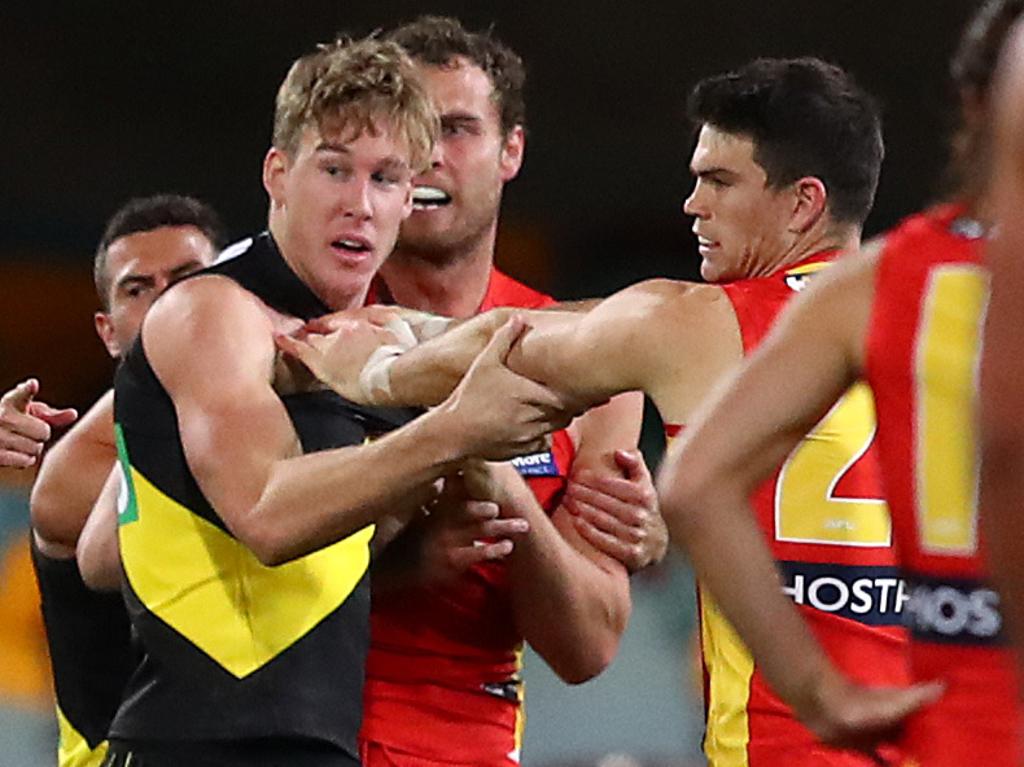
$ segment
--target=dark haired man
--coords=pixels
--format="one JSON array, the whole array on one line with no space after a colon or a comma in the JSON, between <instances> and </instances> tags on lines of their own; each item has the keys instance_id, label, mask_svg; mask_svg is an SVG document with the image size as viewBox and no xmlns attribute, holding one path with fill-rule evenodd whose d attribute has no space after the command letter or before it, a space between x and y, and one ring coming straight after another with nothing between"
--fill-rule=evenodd
<instances>
[{"instance_id":1,"label":"dark haired man","mask_svg":"<svg viewBox=\"0 0 1024 767\"><path fill-rule=\"evenodd\" d=\"M738 376L666 464L660 484L673 536L686 542L696 566L767 672L796 710L814 713L799 700L834 683L835 670L790 606L764 579L772 578L771 564L751 522L745 494L801 441L854 382L862 378L871 387L878 413L877 443L898 560L909 590L904 620L910 631L908 658L915 682L940 681L942 697L905 721L900 744L908 766L1019 765L1022 759L1020 692L1007 642L1000 596L989 583L985 545L1016 550L1020 541L987 539L978 524L978 453L976 379L989 280L982 258L990 207L985 193L989 164L991 78L1005 34L1024 9L1022 0L994 0L984 4L964 34L951 71L960 96L962 126L955 159L961 174L954 200L910 217L814 286L793 307L762 350ZM1019 325L1001 346L1017 355ZM826 645L825 649L840 666L844 658Z\"/></svg>"},{"instance_id":2,"label":"dark haired man","mask_svg":"<svg viewBox=\"0 0 1024 767\"><path fill-rule=\"evenodd\" d=\"M600 673L613 657L624 624L601 615L566 576L567 569L582 574L589 593L612 593L626 589L624 565L634 570L663 555L668 540L654 506L653 486L636 447L641 401L634 394L592 411L553 436L552 445L515 463L552 519L531 519L531 527L557 529L558 547L541 557L531 535L520 538L508 560L493 561L489 549L467 537L457 577L395 590L375 581L362 736L364 764L404 759L493 764L518 761L522 731L520 656L524 637L562 678L577 683ZM462 319L496 306L539 308L555 301L505 275L494 267L495 242L503 186L518 174L525 147L524 67L517 54L488 32L469 32L454 18L422 17L388 34L410 54L441 119L441 131L427 170L414 178L413 213L403 222L397 247L383 265L376 285L376 299ZM408 558L408 548L400 542L389 558ZM436 514L433 531L411 530L410 534L438 534Z\"/></svg>"},{"instance_id":3,"label":"dark haired man","mask_svg":"<svg viewBox=\"0 0 1024 767\"><path fill-rule=\"evenodd\" d=\"M129 646L129 625L120 594L96 594L85 587L74 558L78 537L115 461L112 391L103 396L47 454L32 492L33 559L39 583L56 690L60 736L58 763L61 767L95 767L106 755L106 736L134 661ZM94 315L96 330L111 357L119 360L137 336L142 320L156 297L177 280L212 263L224 239L216 212L196 199L175 195L158 195L130 200L110 217L94 257L94 276L101 309Z\"/></svg>"},{"instance_id":4,"label":"dark haired man","mask_svg":"<svg viewBox=\"0 0 1024 767\"><path fill-rule=\"evenodd\" d=\"M703 285L657 280L626 288L583 315L531 313L532 328L508 358L515 369L594 403L623 390L644 389L676 432L692 419L700 402L760 341L784 304L841 252L859 246L860 229L873 197L883 153L879 119L873 103L842 70L815 59L758 60L738 71L703 81L691 97L691 114L702 130L690 164L697 183L684 208L695 217L704 277L721 284ZM759 522L787 576L785 588L808 615L847 672L864 683L897 685L905 681L904 640L899 624L900 584L894 571L887 512L873 473L871 403L861 387L795 454L789 467L756 489ZM709 717L706 750L712 764L868 765L867 757L822 747L766 685L749 654L707 595L702 591L702 636L708 673ZM341 346L330 352L317 338L294 348L316 375L341 391L379 403L436 402L452 387L489 328L502 319L500 312L468 323L393 359L382 373L391 386L367 393L344 383L368 363L364 354L344 358ZM867 719L887 725L925 698L922 690L875 695L830 678L826 686L806 689L798 711L838 744Z\"/></svg>"}]
</instances>

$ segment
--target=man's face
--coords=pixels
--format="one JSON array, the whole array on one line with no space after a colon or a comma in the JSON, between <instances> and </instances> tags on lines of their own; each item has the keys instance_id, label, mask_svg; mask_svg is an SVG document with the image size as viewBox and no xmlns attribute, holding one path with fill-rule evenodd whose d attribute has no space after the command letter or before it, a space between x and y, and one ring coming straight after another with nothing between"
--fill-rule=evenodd
<instances>
[{"instance_id":1,"label":"man's face","mask_svg":"<svg viewBox=\"0 0 1024 767\"><path fill-rule=\"evenodd\" d=\"M695 217L693 228L702 258L701 275L710 282L732 281L762 273L765 264L772 264L786 249L792 240L787 227L793 212L794 197L785 189L768 188L766 171L754 161L754 142L748 137L724 132L709 125L703 125L689 167L697 182L683 206L684 213Z\"/></svg>"},{"instance_id":2,"label":"man's face","mask_svg":"<svg viewBox=\"0 0 1024 767\"><path fill-rule=\"evenodd\" d=\"M146 313L159 295L177 280L212 263L216 255L214 246L198 228L190 226L166 226L147 231L130 234L114 240L107 248L106 265L109 311L96 313L94 318L97 332L112 357L120 357L128 350L136 338Z\"/></svg>"},{"instance_id":3,"label":"man's face","mask_svg":"<svg viewBox=\"0 0 1024 767\"><path fill-rule=\"evenodd\" d=\"M268 152L264 167L264 183L272 201L271 227L284 257L302 280L332 309L342 309L362 303L372 277L394 246L401 222L411 211L411 177L409 149L380 124L377 134L330 131L323 135L317 128L307 128L293 156L275 147Z\"/></svg>"},{"instance_id":4,"label":"man's face","mask_svg":"<svg viewBox=\"0 0 1024 767\"><path fill-rule=\"evenodd\" d=\"M498 106L493 99L493 85L484 70L461 58L456 58L448 67L418 64L418 71L441 119L441 135L433 153L431 169L414 179L414 211L401 228L399 249L439 262L447 262L470 250L484 238L490 236L496 225L503 185L517 174L522 162L525 135L519 126L506 135L502 131Z\"/></svg>"}]
</instances>

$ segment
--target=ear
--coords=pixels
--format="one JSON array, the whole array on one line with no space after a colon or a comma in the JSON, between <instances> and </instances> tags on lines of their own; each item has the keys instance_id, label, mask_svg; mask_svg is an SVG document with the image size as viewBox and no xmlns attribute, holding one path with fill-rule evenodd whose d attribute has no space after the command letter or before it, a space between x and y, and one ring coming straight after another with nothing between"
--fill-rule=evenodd
<instances>
[{"instance_id":1,"label":"ear","mask_svg":"<svg viewBox=\"0 0 1024 767\"><path fill-rule=\"evenodd\" d=\"M112 321L109 315L103 312L96 312L94 315L94 322L97 333L107 350L109 355L115 359L119 357L122 351L115 335Z\"/></svg>"},{"instance_id":2,"label":"ear","mask_svg":"<svg viewBox=\"0 0 1024 767\"><path fill-rule=\"evenodd\" d=\"M818 177L804 177L797 180L793 186L795 198L789 227L790 231L797 233L805 233L821 220L827 211L827 191L823 182Z\"/></svg>"},{"instance_id":3,"label":"ear","mask_svg":"<svg viewBox=\"0 0 1024 767\"><path fill-rule=\"evenodd\" d=\"M272 209L285 206L285 182L290 164L290 158L284 150L271 146L264 159L262 174L263 185L270 199Z\"/></svg>"},{"instance_id":4,"label":"ear","mask_svg":"<svg viewBox=\"0 0 1024 767\"><path fill-rule=\"evenodd\" d=\"M505 137L502 144L501 154L499 159L500 175L503 182L508 182L516 177L523 163L525 147L525 131L521 125L516 125Z\"/></svg>"}]
</instances>

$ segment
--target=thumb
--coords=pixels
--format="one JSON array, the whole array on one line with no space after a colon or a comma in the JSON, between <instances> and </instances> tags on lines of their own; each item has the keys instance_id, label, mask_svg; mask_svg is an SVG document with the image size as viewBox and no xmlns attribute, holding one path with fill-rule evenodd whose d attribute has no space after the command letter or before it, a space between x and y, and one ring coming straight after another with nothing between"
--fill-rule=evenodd
<instances>
[{"instance_id":1,"label":"thumb","mask_svg":"<svg viewBox=\"0 0 1024 767\"><path fill-rule=\"evenodd\" d=\"M279 333L274 333L274 339L275 345L283 352L287 355L297 359L312 371L312 355L315 350L308 342L291 336Z\"/></svg>"},{"instance_id":2,"label":"thumb","mask_svg":"<svg viewBox=\"0 0 1024 767\"><path fill-rule=\"evenodd\" d=\"M521 315L515 315L496 331L486 346L481 352L478 359L493 361L503 364L513 346L522 336L528 327Z\"/></svg>"},{"instance_id":3,"label":"thumb","mask_svg":"<svg viewBox=\"0 0 1024 767\"><path fill-rule=\"evenodd\" d=\"M636 479L643 474L643 459L639 450L633 450L617 449L614 454L615 463L628 479Z\"/></svg>"},{"instance_id":4,"label":"thumb","mask_svg":"<svg viewBox=\"0 0 1024 767\"><path fill-rule=\"evenodd\" d=\"M23 413L28 413L28 408L33 398L39 392L39 383L37 379L31 378L23 382L4 394L0 399L0 403L5 404Z\"/></svg>"},{"instance_id":5,"label":"thumb","mask_svg":"<svg viewBox=\"0 0 1024 767\"><path fill-rule=\"evenodd\" d=\"M60 427L69 425L78 419L78 412L73 408L69 408L57 409L43 402L35 401L29 403L27 412L31 415L44 421L50 425Z\"/></svg>"}]
</instances>

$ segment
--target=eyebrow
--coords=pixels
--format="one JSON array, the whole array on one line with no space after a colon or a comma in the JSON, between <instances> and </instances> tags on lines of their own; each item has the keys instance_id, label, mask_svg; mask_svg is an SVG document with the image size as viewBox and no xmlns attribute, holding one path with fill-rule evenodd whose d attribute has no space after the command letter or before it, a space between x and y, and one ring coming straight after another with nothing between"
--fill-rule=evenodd
<instances>
[{"instance_id":1,"label":"eyebrow","mask_svg":"<svg viewBox=\"0 0 1024 767\"><path fill-rule=\"evenodd\" d=\"M347 145L324 141L321 141L316 147L314 151L317 152L336 152L346 154L350 154L351 152Z\"/></svg>"},{"instance_id":2,"label":"eyebrow","mask_svg":"<svg viewBox=\"0 0 1024 767\"><path fill-rule=\"evenodd\" d=\"M724 167L716 166L697 170L692 165L690 168L691 175L699 179L705 178L711 176L718 176L737 177L739 174L734 171Z\"/></svg>"}]
</instances>

